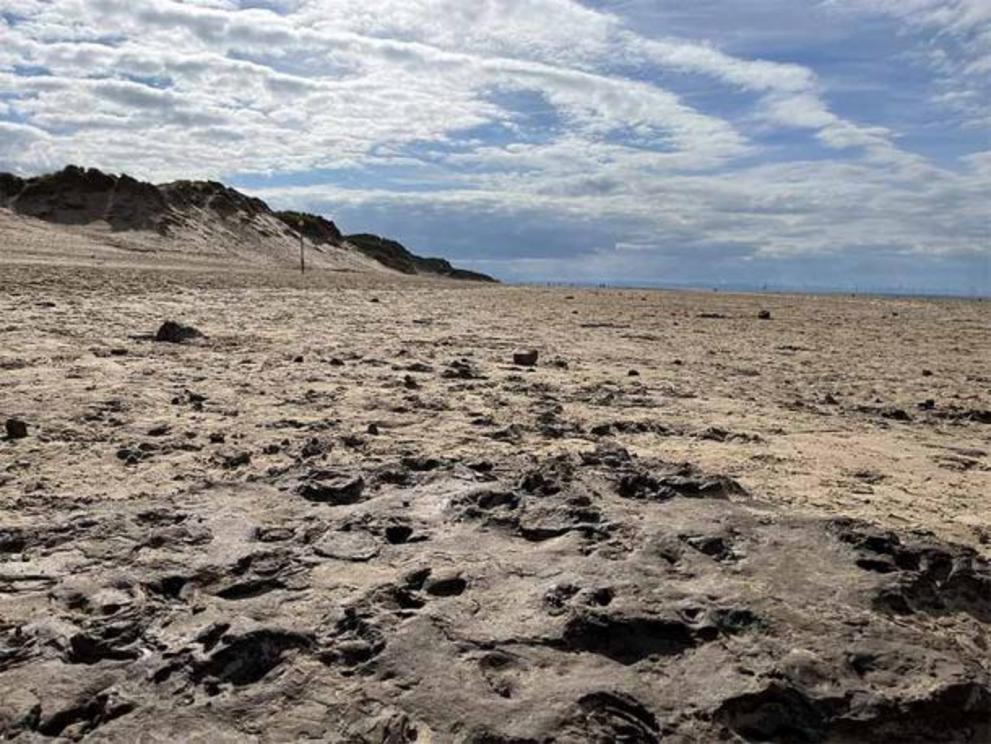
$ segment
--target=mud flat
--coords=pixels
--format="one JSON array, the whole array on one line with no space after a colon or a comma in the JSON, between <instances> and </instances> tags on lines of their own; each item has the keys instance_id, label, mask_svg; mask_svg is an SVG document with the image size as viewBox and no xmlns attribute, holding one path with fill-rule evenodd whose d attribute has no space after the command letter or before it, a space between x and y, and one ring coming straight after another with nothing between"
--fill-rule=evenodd
<instances>
[{"instance_id":1,"label":"mud flat","mask_svg":"<svg viewBox=\"0 0 991 744\"><path fill-rule=\"evenodd\" d=\"M113 255L103 267L54 248L37 260L0 252L0 419L18 422L0 442L0 736L18 740L436 742L986 742L991 740L991 566L991 304L965 301L514 288L351 272L224 271L211 264ZM203 335L172 344L154 339L166 319L197 328Z\"/></svg>"}]
</instances>

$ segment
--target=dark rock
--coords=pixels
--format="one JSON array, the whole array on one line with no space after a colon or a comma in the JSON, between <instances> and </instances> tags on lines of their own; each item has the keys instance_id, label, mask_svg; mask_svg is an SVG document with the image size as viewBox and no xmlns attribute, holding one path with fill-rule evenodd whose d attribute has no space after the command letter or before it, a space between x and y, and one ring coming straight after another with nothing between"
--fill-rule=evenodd
<instances>
[{"instance_id":1,"label":"dark rock","mask_svg":"<svg viewBox=\"0 0 991 744\"><path fill-rule=\"evenodd\" d=\"M513 361L514 365L531 367L537 364L539 356L539 352L536 350L527 350L523 351L518 351L513 353Z\"/></svg>"},{"instance_id":2,"label":"dark rock","mask_svg":"<svg viewBox=\"0 0 991 744\"><path fill-rule=\"evenodd\" d=\"M362 477L347 473L341 473L333 471L316 471L311 474L298 485L296 491L298 495L309 501L334 505L344 505L356 503L361 500L364 489L365 483Z\"/></svg>"},{"instance_id":3,"label":"dark rock","mask_svg":"<svg viewBox=\"0 0 991 744\"><path fill-rule=\"evenodd\" d=\"M5 429L7 438L11 440L26 438L28 435L28 427L27 423L19 419L13 418L8 418L5 423Z\"/></svg>"},{"instance_id":4,"label":"dark rock","mask_svg":"<svg viewBox=\"0 0 991 744\"><path fill-rule=\"evenodd\" d=\"M518 443L522 441L524 437L524 429L519 425L514 423L487 435L492 439L499 441Z\"/></svg>"},{"instance_id":5,"label":"dark rock","mask_svg":"<svg viewBox=\"0 0 991 744\"><path fill-rule=\"evenodd\" d=\"M414 532L413 528L407 525L391 525L386 528L385 533L387 542L393 545L399 545L409 542Z\"/></svg>"},{"instance_id":6,"label":"dark rock","mask_svg":"<svg viewBox=\"0 0 991 744\"><path fill-rule=\"evenodd\" d=\"M770 320L772 316L770 310L762 310L757 314L758 319L765 320Z\"/></svg>"},{"instance_id":7,"label":"dark rock","mask_svg":"<svg viewBox=\"0 0 991 744\"><path fill-rule=\"evenodd\" d=\"M166 321L158 330L155 337L155 341L180 344L193 339L203 338L203 334L197 329L193 327L182 325L173 321Z\"/></svg>"},{"instance_id":8,"label":"dark rock","mask_svg":"<svg viewBox=\"0 0 991 744\"><path fill-rule=\"evenodd\" d=\"M343 445L349 448L355 449L363 447L366 443L366 440L362 437L356 434L346 434L341 437L341 441Z\"/></svg>"},{"instance_id":9,"label":"dark rock","mask_svg":"<svg viewBox=\"0 0 991 744\"><path fill-rule=\"evenodd\" d=\"M223 456L222 460L222 464L225 469L234 469L248 465L251 461L251 454L246 451Z\"/></svg>"},{"instance_id":10,"label":"dark rock","mask_svg":"<svg viewBox=\"0 0 991 744\"><path fill-rule=\"evenodd\" d=\"M301 449L301 458L314 458L325 454L332 449L332 445L318 438L314 437L309 439Z\"/></svg>"},{"instance_id":11,"label":"dark rock","mask_svg":"<svg viewBox=\"0 0 991 744\"><path fill-rule=\"evenodd\" d=\"M463 593L467 587L467 582L458 572L449 572L440 574L433 575L424 583L424 590L429 594L442 597L453 596L457 596Z\"/></svg>"},{"instance_id":12,"label":"dark rock","mask_svg":"<svg viewBox=\"0 0 991 744\"><path fill-rule=\"evenodd\" d=\"M465 380L478 379L484 379L484 377L470 360L462 358L454 361L449 364L447 369L443 371L441 376L446 379L461 379Z\"/></svg>"}]
</instances>

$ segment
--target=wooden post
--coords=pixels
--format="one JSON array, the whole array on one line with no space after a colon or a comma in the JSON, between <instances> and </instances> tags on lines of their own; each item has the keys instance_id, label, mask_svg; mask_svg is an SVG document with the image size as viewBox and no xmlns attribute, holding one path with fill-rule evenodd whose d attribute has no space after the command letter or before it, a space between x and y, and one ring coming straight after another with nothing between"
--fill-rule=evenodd
<instances>
[{"instance_id":1,"label":"wooden post","mask_svg":"<svg viewBox=\"0 0 991 744\"><path fill-rule=\"evenodd\" d=\"M301 217L299 220L300 250L300 262L301 274L305 274L304 242L304 237L303 232L304 222Z\"/></svg>"}]
</instances>

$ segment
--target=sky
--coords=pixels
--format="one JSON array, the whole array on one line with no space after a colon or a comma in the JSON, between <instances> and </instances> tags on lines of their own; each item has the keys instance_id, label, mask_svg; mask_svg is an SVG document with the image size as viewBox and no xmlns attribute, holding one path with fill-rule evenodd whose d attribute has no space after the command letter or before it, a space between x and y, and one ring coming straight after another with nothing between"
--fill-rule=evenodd
<instances>
[{"instance_id":1,"label":"sky","mask_svg":"<svg viewBox=\"0 0 991 744\"><path fill-rule=\"evenodd\" d=\"M219 179L279 207L323 213L347 232L373 232L396 238L413 250L513 281L937 292L991 295L991 0L184 0L0 0L0 170L32 175L76 163L160 182L185 177Z\"/></svg>"}]
</instances>

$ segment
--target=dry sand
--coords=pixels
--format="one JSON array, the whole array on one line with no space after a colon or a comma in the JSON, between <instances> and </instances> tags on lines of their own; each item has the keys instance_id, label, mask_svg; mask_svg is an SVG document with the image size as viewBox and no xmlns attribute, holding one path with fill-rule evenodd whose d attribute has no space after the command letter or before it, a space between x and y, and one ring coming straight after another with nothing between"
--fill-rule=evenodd
<instances>
[{"instance_id":1,"label":"dry sand","mask_svg":"<svg viewBox=\"0 0 991 744\"><path fill-rule=\"evenodd\" d=\"M975 301L504 287L394 278L380 273L233 271L123 252L91 257L56 248L44 255L0 245L0 415L26 421L29 437L0 444L0 731L32 741L54 736L99 740L324 741L982 741L991 704L987 658L991 541L991 304ZM178 346L149 338L166 318L197 326L207 338ZM513 366L514 349L540 350L535 368Z\"/></svg>"}]
</instances>

